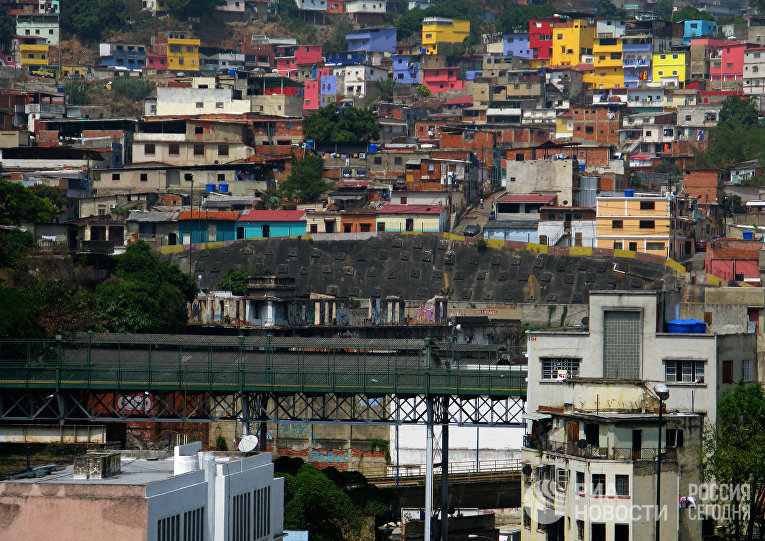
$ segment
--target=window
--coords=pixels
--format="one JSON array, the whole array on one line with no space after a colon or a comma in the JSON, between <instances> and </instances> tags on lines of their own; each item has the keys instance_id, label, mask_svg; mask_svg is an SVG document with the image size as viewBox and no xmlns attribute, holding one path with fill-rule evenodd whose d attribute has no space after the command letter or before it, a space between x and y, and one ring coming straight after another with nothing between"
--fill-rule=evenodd
<instances>
[{"instance_id":1,"label":"window","mask_svg":"<svg viewBox=\"0 0 765 541\"><path fill-rule=\"evenodd\" d=\"M464 141L474 141L475 139L475 132L471 131L467 131L463 133L463 137Z\"/></svg>"},{"instance_id":2,"label":"window","mask_svg":"<svg viewBox=\"0 0 765 541\"><path fill-rule=\"evenodd\" d=\"M195 135L202 135L203 133L203 127L199 126L195 126L194 131ZM197 103L197 107L202 107L202 105L198 104Z\"/></svg>"},{"instance_id":3,"label":"window","mask_svg":"<svg viewBox=\"0 0 765 541\"><path fill-rule=\"evenodd\" d=\"M403 163L402 158L403 157L394 157L394 164L396 165L400 165Z\"/></svg>"},{"instance_id":4,"label":"window","mask_svg":"<svg viewBox=\"0 0 765 541\"><path fill-rule=\"evenodd\" d=\"M556 472L556 482L558 490L565 491L567 487L568 480L569 474L568 470L562 468L558 468Z\"/></svg>"},{"instance_id":5,"label":"window","mask_svg":"<svg viewBox=\"0 0 765 541\"><path fill-rule=\"evenodd\" d=\"M161 519L157 522L157 541L180 541L180 514L179 514Z\"/></svg>"},{"instance_id":6,"label":"window","mask_svg":"<svg viewBox=\"0 0 765 541\"><path fill-rule=\"evenodd\" d=\"M218 155L221 156L228 156L229 154L229 146L226 144L222 144L218 145Z\"/></svg>"},{"instance_id":7,"label":"window","mask_svg":"<svg viewBox=\"0 0 765 541\"><path fill-rule=\"evenodd\" d=\"M559 378L559 375L567 377L577 377L579 372L579 365L581 359L577 358L549 357L540 358L542 369L542 379L552 380Z\"/></svg>"},{"instance_id":8,"label":"window","mask_svg":"<svg viewBox=\"0 0 765 541\"><path fill-rule=\"evenodd\" d=\"M215 106L217 110L218 109L222 109L223 107L223 102L216 102Z\"/></svg>"},{"instance_id":9,"label":"window","mask_svg":"<svg viewBox=\"0 0 765 541\"><path fill-rule=\"evenodd\" d=\"M615 474L615 490L617 496L629 496L629 475L625 475Z\"/></svg>"},{"instance_id":10,"label":"window","mask_svg":"<svg viewBox=\"0 0 765 541\"><path fill-rule=\"evenodd\" d=\"M642 229L654 229L655 227L655 221L653 220L640 220L639 223L639 228Z\"/></svg>"},{"instance_id":11,"label":"window","mask_svg":"<svg viewBox=\"0 0 765 541\"><path fill-rule=\"evenodd\" d=\"M663 242L646 242L646 251L661 251L665 250L665 243Z\"/></svg>"},{"instance_id":12,"label":"window","mask_svg":"<svg viewBox=\"0 0 765 541\"><path fill-rule=\"evenodd\" d=\"M594 133L594 127L590 126L586 126L585 129L585 133L590 134Z\"/></svg>"},{"instance_id":13,"label":"window","mask_svg":"<svg viewBox=\"0 0 765 541\"><path fill-rule=\"evenodd\" d=\"M147 182L148 180L148 174L146 173L141 173L140 176L140 181L143 182Z\"/></svg>"},{"instance_id":14,"label":"window","mask_svg":"<svg viewBox=\"0 0 765 541\"><path fill-rule=\"evenodd\" d=\"M529 507L524 507L523 518L523 527L526 529L530 529L531 525L531 520L530 513L531 511Z\"/></svg>"},{"instance_id":15,"label":"window","mask_svg":"<svg viewBox=\"0 0 765 541\"><path fill-rule=\"evenodd\" d=\"M400 203L401 205L405 205L409 202L408 201L407 197L400 197Z\"/></svg>"},{"instance_id":16,"label":"window","mask_svg":"<svg viewBox=\"0 0 765 541\"><path fill-rule=\"evenodd\" d=\"M704 383L704 361L694 361L670 360L665 362L665 380L669 382L700 383Z\"/></svg>"},{"instance_id":17,"label":"window","mask_svg":"<svg viewBox=\"0 0 765 541\"><path fill-rule=\"evenodd\" d=\"M179 144L175 143L170 143L168 149L168 153L171 155L179 155Z\"/></svg>"},{"instance_id":18,"label":"window","mask_svg":"<svg viewBox=\"0 0 765 541\"><path fill-rule=\"evenodd\" d=\"M621 250L623 247L623 243L621 242L614 242L613 247L614 250Z\"/></svg>"},{"instance_id":19,"label":"window","mask_svg":"<svg viewBox=\"0 0 765 541\"><path fill-rule=\"evenodd\" d=\"M604 325L603 378L623 378L636 379L640 377L640 353L642 332L641 313L637 311L604 311Z\"/></svg>"},{"instance_id":20,"label":"window","mask_svg":"<svg viewBox=\"0 0 765 541\"><path fill-rule=\"evenodd\" d=\"M217 181L220 182L225 182L226 178L224 173L219 173L217 176Z\"/></svg>"},{"instance_id":21,"label":"window","mask_svg":"<svg viewBox=\"0 0 765 541\"><path fill-rule=\"evenodd\" d=\"M630 541L629 528L629 524L614 524L614 541Z\"/></svg>"},{"instance_id":22,"label":"window","mask_svg":"<svg viewBox=\"0 0 765 541\"><path fill-rule=\"evenodd\" d=\"M183 515L183 528L184 532L183 537L183 541L203 541L205 537L205 507L203 506L193 510L186 511Z\"/></svg>"},{"instance_id":23,"label":"window","mask_svg":"<svg viewBox=\"0 0 765 541\"><path fill-rule=\"evenodd\" d=\"M524 154L522 153L516 153L515 157L515 161L524 161Z\"/></svg>"},{"instance_id":24,"label":"window","mask_svg":"<svg viewBox=\"0 0 765 541\"><path fill-rule=\"evenodd\" d=\"M585 489L585 476L584 472L576 471L576 482L575 489L577 493L584 493Z\"/></svg>"},{"instance_id":25,"label":"window","mask_svg":"<svg viewBox=\"0 0 765 541\"><path fill-rule=\"evenodd\" d=\"M602 496L605 495L606 479L606 474L592 474L592 495L598 495Z\"/></svg>"},{"instance_id":26,"label":"window","mask_svg":"<svg viewBox=\"0 0 765 541\"><path fill-rule=\"evenodd\" d=\"M683 447L684 434L682 429L666 428L666 447Z\"/></svg>"},{"instance_id":27,"label":"window","mask_svg":"<svg viewBox=\"0 0 765 541\"><path fill-rule=\"evenodd\" d=\"M655 210L655 202L653 201L641 201L640 204L640 209L643 210Z\"/></svg>"},{"instance_id":28,"label":"window","mask_svg":"<svg viewBox=\"0 0 765 541\"><path fill-rule=\"evenodd\" d=\"M197 109L202 109L204 107L204 103L202 102L196 102L195 106L196 106ZM194 129L196 130L196 128ZM196 131L194 132L196 133Z\"/></svg>"},{"instance_id":29,"label":"window","mask_svg":"<svg viewBox=\"0 0 765 541\"><path fill-rule=\"evenodd\" d=\"M204 145L202 144L194 144L193 149L193 154L196 156L203 156L204 154Z\"/></svg>"},{"instance_id":30,"label":"window","mask_svg":"<svg viewBox=\"0 0 765 541\"><path fill-rule=\"evenodd\" d=\"M251 494L248 492L234 496L231 508L231 525L233 532L233 538L240 540L249 540L252 536L251 529L252 525L251 502Z\"/></svg>"},{"instance_id":31,"label":"window","mask_svg":"<svg viewBox=\"0 0 765 541\"><path fill-rule=\"evenodd\" d=\"M749 360L741 360L742 372L742 378L744 382L749 382L753 381L753 362L750 358Z\"/></svg>"},{"instance_id":32,"label":"window","mask_svg":"<svg viewBox=\"0 0 765 541\"><path fill-rule=\"evenodd\" d=\"M612 220L612 228L615 229L623 229L623 220Z\"/></svg>"},{"instance_id":33,"label":"window","mask_svg":"<svg viewBox=\"0 0 765 541\"><path fill-rule=\"evenodd\" d=\"M155 144L151 143L146 143L148 144L144 144L144 153L147 155L154 155L155 153Z\"/></svg>"},{"instance_id":34,"label":"window","mask_svg":"<svg viewBox=\"0 0 765 541\"><path fill-rule=\"evenodd\" d=\"M385 223L383 222L378 222L377 225L377 231L380 232L384 232L385 230Z\"/></svg>"},{"instance_id":35,"label":"window","mask_svg":"<svg viewBox=\"0 0 765 541\"><path fill-rule=\"evenodd\" d=\"M382 164L382 158L379 156L377 156L373 158L373 162L375 165L379 165Z\"/></svg>"},{"instance_id":36,"label":"window","mask_svg":"<svg viewBox=\"0 0 765 541\"><path fill-rule=\"evenodd\" d=\"M584 521L582 520L576 520L577 538L578 541L583 541L584 539Z\"/></svg>"}]
</instances>

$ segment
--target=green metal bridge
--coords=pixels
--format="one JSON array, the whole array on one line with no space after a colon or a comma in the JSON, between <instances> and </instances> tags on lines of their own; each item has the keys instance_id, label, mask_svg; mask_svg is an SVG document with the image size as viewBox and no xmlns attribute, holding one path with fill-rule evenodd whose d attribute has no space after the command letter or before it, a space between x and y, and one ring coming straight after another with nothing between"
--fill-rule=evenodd
<instances>
[{"instance_id":1,"label":"green metal bridge","mask_svg":"<svg viewBox=\"0 0 765 541\"><path fill-rule=\"evenodd\" d=\"M425 422L425 403L448 404L439 411L437 404L434 422L468 425L519 425L526 393L526 373L510 363L521 357L519 348L396 339L236 337L169 335L95 335L91 333L69 340L0 340L0 421L80 422L101 420L208 421L243 419L261 423L279 421L396 424Z\"/></svg>"}]
</instances>

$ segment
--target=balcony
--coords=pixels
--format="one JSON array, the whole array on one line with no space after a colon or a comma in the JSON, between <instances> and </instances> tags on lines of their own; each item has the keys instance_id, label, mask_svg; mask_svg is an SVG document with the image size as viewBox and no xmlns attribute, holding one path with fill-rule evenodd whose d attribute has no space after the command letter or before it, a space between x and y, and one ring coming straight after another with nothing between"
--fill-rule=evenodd
<instances>
[{"instance_id":1,"label":"balcony","mask_svg":"<svg viewBox=\"0 0 765 541\"><path fill-rule=\"evenodd\" d=\"M543 444L537 436L524 435L524 448L535 449L547 452L589 459L604 460L637 461L656 461L657 447L644 447L637 449L629 447L617 447L601 448L589 444L580 448L577 442L561 442L548 440ZM662 453L662 461L669 461L677 460L676 448L665 448Z\"/></svg>"},{"instance_id":2,"label":"balcony","mask_svg":"<svg viewBox=\"0 0 765 541\"><path fill-rule=\"evenodd\" d=\"M622 63L624 67L647 67L651 65L651 56L627 56L625 55Z\"/></svg>"}]
</instances>

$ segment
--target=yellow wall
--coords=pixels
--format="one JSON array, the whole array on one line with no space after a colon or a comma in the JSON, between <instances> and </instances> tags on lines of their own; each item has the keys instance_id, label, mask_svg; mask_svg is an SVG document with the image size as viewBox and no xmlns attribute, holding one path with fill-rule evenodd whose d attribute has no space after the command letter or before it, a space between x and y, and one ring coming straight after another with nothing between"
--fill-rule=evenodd
<instances>
[{"instance_id":1,"label":"yellow wall","mask_svg":"<svg viewBox=\"0 0 765 541\"><path fill-rule=\"evenodd\" d=\"M378 215L376 220L377 224L384 224L385 231L406 231L406 220L409 218L413 219L414 223L413 231L418 232L436 232L440 231L440 224L439 215Z\"/></svg>"},{"instance_id":2,"label":"yellow wall","mask_svg":"<svg viewBox=\"0 0 765 541\"><path fill-rule=\"evenodd\" d=\"M173 70L189 70L194 71L199 70L199 47L202 42L198 39L181 39L169 38L167 48L167 61L168 69ZM180 51L174 49L180 48Z\"/></svg>"},{"instance_id":3,"label":"yellow wall","mask_svg":"<svg viewBox=\"0 0 765 541\"><path fill-rule=\"evenodd\" d=\"M686 53L682 52L669 52L665 53L654 53L652 59L652 78L654 82L659 82L663 79L671 78L677 78L680 84L684 84L686 79Z\"/></svg>"},{"instance_id":4,"label":"yellow wall","mask_svg":"<svg viewBox=\"0 0 765 541\"><path fill-rule=\"evenodd\" d=\"M424 23L422 27L422 45L426 50L426 54L437 54L437 43L463 43L464 39L470 34L470 21L464 20L452 19L451 24L443 23Z\"/></svg>"},{"instance_id":5,"label":"yellow wall","mask_svg":"<svg viewBox=\"0 0 765 541\"><path fill-rule=\"evenodd\" d=\"M576 65L581 63L581 57L583 53L592 50L595 27L589 27L586 20L576 19L565 23L555 24L553 28L552 65Z\"/></svg>"},{"instance_id":6,"label":"yellow wall","mask_svg":"<svg viewBox=\"0 0 765 541\"><path fill-rule=\"evenodd\" d=\"M49 45L21 44L19 47L22 67L49 65ZM46 58L42 58L43 55Z\"/></svg>"},{"instance_id":7,"label":"yellow wall","mask_svg":"<svg viewBox=\"0 0 765 541\"><path fill-rule=\"evenodd\" d=\"M622 39L617 39L616 44L610 45L602 44L600 39L596 39L593 44L594 70L583 75L583 82L589 85L593 88L615 88L624 86L624 75L622 53ZM616 58L611 58L613 54Z\"/></svg>"},{"instance_id":8,"label":"yellow wall","mask_svg":"<svg viewBox=\"0 0 765 541\"><path fill-rule=\"evenodd\" d=\"M597 248L632 250L649 253L666 257L670 255L669 251L672 234L672 219L669 215L669 201L665 199L653 198L648 199L634 198L597 199L596 231ZM685 237L676 232L674 253L681 249ZM641 220L646 221L653 220L653 227L640 227ZM641 208L641 203L650 203L654 203L654 208ZM656 243L662 243L660 248Z\"/></svg>"}]
</instances>

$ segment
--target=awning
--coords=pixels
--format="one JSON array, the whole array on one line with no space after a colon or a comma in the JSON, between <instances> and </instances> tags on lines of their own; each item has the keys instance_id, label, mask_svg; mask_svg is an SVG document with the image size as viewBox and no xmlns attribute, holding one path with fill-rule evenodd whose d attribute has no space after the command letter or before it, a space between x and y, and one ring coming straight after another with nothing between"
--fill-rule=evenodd
<instances>
[{"instance_id":1,"label":"awning","mask_svg":"<svg viewBox=\"0 0 765 541\"><path fill-rule=\"evenodd\" d=\"M550 414L540 413L528 413L523 415L524 420L538 421L542 420L551 419L551 415Z\"/></svg>"}]
</instances>

